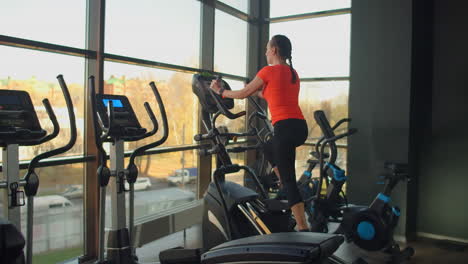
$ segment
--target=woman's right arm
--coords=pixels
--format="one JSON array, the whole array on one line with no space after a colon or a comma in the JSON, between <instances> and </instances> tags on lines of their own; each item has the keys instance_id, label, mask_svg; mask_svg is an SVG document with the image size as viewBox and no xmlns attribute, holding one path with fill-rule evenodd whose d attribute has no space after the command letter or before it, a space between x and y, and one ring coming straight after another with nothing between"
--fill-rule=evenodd
<instances>
[{"instance_id":1,"label":"woman's right arm","mask_svg":"<svg viewBox=\"0 0 468 264\"><path fill-rule=\"evenodd\" d=\"M263 93L263 89L260 89L256 91L253 95L254 95L262 99L264 99Z\"/></svg>"},{"instance_id":2,"label":"woman's right arm","mask_svg":"<svg viewBox=\"0 0 468 264\"><path fill-rule=\"evenodd\" d=\"M262 88L264 83L263 80L256 76L255 78L242 89L237 91L230 90L226 90L223 92L223 96L225 97L237 99L242 99L247 97L253 94ZM219 94L220 90L220 87L217 81L218 80L213 80L210 86L210 88Z\"/></svg>"}]
</instances>

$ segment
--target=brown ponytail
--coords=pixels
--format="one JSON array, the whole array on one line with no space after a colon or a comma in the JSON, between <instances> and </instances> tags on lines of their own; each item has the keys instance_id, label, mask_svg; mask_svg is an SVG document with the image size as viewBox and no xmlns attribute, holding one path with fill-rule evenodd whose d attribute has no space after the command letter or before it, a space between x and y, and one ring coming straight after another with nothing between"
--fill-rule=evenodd
<instances>
[{"instance_id":1,"label":"brown ponytail","mask_svg":"<svg viewBox=\"0 0 468 264\"><path fill-rule=\"evenodd\" d=\"M276 35L272 37L270 44L273 46L278 48L280 57L284 59L285 60L289 60L289 65L291 72L292 77L291 79L291 83L296 83L297 77L294 70L292 63L292 58L291 54L292 50L292 46L290 41L286 36L282 35Z\"/></svg>"}]
</instances>

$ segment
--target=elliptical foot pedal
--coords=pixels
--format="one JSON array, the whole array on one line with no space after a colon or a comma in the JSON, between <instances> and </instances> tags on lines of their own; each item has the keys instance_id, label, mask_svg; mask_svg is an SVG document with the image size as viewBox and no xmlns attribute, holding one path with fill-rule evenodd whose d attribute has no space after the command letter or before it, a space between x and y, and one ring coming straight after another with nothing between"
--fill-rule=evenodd
<instances>
[{"instance_id":1,"label":"elliptical foot pedal","mask_svg":"<svg viewBox=\"0 0 468 264\"><path fill-rule=\"evenodd\" d=\"M168 250L161 251L159 255L160 263L163 264L200 264L201 254L204 254L203 253L201 249L186 249L182 247L175 247L177 248L166 249Z\"/></svg>"}]
</instances>

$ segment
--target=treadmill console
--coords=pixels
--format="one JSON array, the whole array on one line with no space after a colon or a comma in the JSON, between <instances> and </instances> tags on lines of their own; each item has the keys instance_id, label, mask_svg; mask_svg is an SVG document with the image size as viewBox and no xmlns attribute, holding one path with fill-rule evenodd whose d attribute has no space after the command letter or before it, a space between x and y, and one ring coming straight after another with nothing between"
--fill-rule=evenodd
<instances>
[{"instance_id":1,"label":"treadmill console","mask_svg":"<svg viewBox=\"0 0 468 264\"><path fill-rule=\"evenodd\" d=\"M108 109L109 102L112 102L113 110L113 116L112 127L110 128L111 132L110 135L115 135L123 137L132 136L140 136L146 133L146 129L142 128L130 103L126 96L118 95L100 94L96 95L97 104L97 108L98 116L102 124L105 128L109 128L109 124Z\"/></svg>"}]
</instances>

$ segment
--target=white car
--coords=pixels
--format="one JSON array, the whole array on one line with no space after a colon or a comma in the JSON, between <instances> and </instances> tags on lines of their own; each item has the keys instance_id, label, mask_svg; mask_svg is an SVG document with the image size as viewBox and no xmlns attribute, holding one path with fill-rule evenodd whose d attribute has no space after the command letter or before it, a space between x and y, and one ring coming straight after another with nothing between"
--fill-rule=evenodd
<instances>
[{"instance_id":1,"label":"white car","mask_svg":"<svg viewBox=\"0 0 468 264\"><path fill-rule=\"evenodd\" d=\"M83 195L83 185L81 184L73 184L75 185L70 185L61 195L69 199L81 198Z\"/></svg>"},{"instance_id":2,"label":"white car","mask_svg":"<svg viewBox=\"0 0 468 264\"><path fill-rule=\"evenodd\" d=\"M184 169L176 169L174 175L169 176L168 179L169 184L174 185L185 183L191 183L196 181L197 177L197 168L188 168Z\"/></svg>"},{"instance_id":3,"label":"white car","mask_svg":"<svg viewBox=\"0 0 468 264\"><path fill-rule=\"evenodd\" d=\"M65 197L61 195L48 195L44 196L38 196L34 198L34 209L37 210L63 209L73 207L73 203L70 200ZM26 206L21 206L22 211L26 212ZM25 205L27 205L27 200L25 200Z\"/></svg>"},{"instance_id":4,"label":"white car","mask_svg":"<svg viewBox=\"0 0 468 264\"><path fill-rule=\"evenodd\" d=\"M134 184L134 190L136 191L149 189L151 186L152 185L149 177L138 177L135 183ZM128 190L130 189L129 185L127 181L125 181L125 189Z\"/></svg>"}]
</instances>

